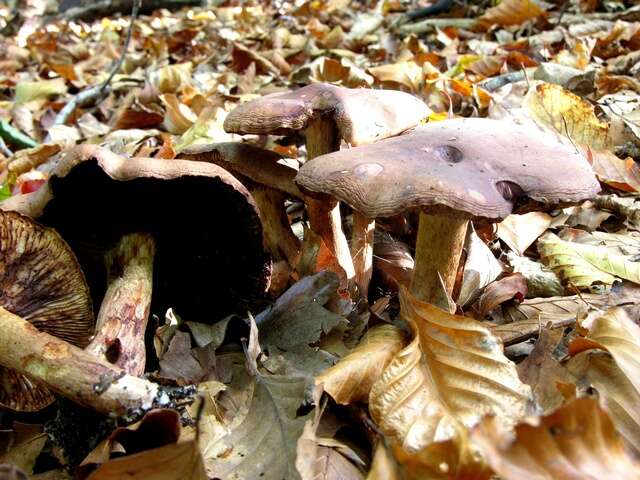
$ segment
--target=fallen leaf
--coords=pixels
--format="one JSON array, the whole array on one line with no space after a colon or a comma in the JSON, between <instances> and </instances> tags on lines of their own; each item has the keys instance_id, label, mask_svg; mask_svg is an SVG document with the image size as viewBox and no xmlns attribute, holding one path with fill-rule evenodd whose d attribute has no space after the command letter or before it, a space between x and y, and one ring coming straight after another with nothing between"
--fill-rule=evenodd
<instances>
[{"instance_id":1,"label":"fallen leaf","mask_svg":"<svg viewBox=\"0 0 640 480\"><path fill-rule=\"evenodd\" d=\"M507 259L514 273L519 273L523 275L527 282L527 295L532 298L561 296L564 292L564 289L557 275L550 269L539 262L535 261L523 256L519 256L512 252L507 253Z\"/></svg>"},{"instance_id":2,"label":"fallen leaf","mask_svg":"<svg viewBox=\"0 0 640 480\"><path fill-rule=\"evenodd\" d=\"M365 334L356 348L336 364L316 377L315 384L323 386L324 391L331 395L337 403L347 405L359 401L366 402L368 398L371 387L398 351L402 349L405 343L404 334L396 327L392 325L381 325L372 328Z\"/></svg>"},{"instance_id":3,"label":"fallen leaf","mask_svg":"<svg viewBox=\"0 0 640 480\"><path fill-rule=\"evenodd\" d=\"M497 225L497 236L507 244L512 250L522 256L525 251L550 225L552 217L545 213L541 212L531 212L522 215L514 214L510 215Z\"/></svg>"},{"instance_id":4,"label":"fallen leaf","mask_svg":"<svg viewBox=\"0 0 640 480\"><path fill-rule=\"evenodd\" d=\"M527 283L525 278L522 274L514 273L492 283L487 286L478 300L478 306L480 317L484 317L488 313L503 303L515 298L519 302L523 301L527 293Z\"/></svg>"},{"instance_id":5,"label":"fallen leaf","mask_svg":"<svg viewBox=\"0 0 640 480\"><path fill-rule=\"evenodd\" d=\"M40 80L33 82L21 82L16 86L14 99L16 103L24 103L37 100L41 100L60 95L62 95L67 92L67 88L65 80L62 77L49 80Z\"/></svg>"},{"instance_id":6,"label":"fallen leaf","mask_svg":"<svg viewBox=\"0 0 640 480\"><path fill-rule=\"evenodd\" d=\"M476 20L476 27L481 30L486 30L494 25L507 26L514 25L518 25L526 21L537 17L545 13L533 0L502 0L497 6L490 8L481 16Z\"/></svg>"},{"instance_id":7,"label":"fallen leaf","mask_svg":"<svg viewBox=\"0 0 640 480\"><path fill-rule=\"evenodd\" d=\"M608 150L590 151L593 168L599 180L608 185L619 190L633 193L640 192L640 168L632 158L621 159Z\"/></svg>"},{"instance_id":8,"label":"fallen leaf","mask_svg":"<svg viewBox=\"0 0 640 480\"><path fill-rule=\"evenodd\" d=\"M498 277L503 271L503 266L495 257L493 253L489 248L479 237L472 226L466 240L465 248L467 255L466 261L463 268L463 275L460 290L457 301L460 305L465 306L471 303L479 296L483 289Z\"/></svg>"},{"instance_id":9,"label":"fallen leaf","mask_svg":"<svg viewBox=\"0 0 640 480\"><path fill-rule=\"evenodd\" d=\"M586 288L596 283L611 285L619 277L640 284L640 263L630 261L626 256L609 253L605 248L561 240L556 234L548 233L538 240L538 250L544 263L553 269L565 282L570 283L579 288Z\"/></svg>"},{"instance_id":10,"label":"fallen leaf","mask_svg":"<svg viewBox=\"0 0 640 480\"><path fill-rule=\"evenodd\" d=\"M415 336L412 342L397 354L372 388L369 400L369 409L372 417L384 433L397 441L409 452L417 452L433 442L450 439L459 431L478 422L484 414L495 413L507 424L516 422L526 413L531 395L530 388L519 381L514 364L504 357L500 344L479 321L450 314L412 297L405 289L400 289L401 315L411 326Z\"/></svg>"},{"instance_id":11,"label":"fallen leaf","mask_svg":"<svg viewBox=\"0 0 640 480\"><path fill-rule=\"evenodd\" d=\"M480 446L489 464L500 477L506 480L520 480L524 478L557 479L577 479L588 478L601 479L614 478L622 480L639 478L640 472L638 465L625 453L623 445L607 413L599 407L597 400L590 398L578 398L550 415L540 418L536 425L521 424L516 427L514 436L501 431L499 417L486 418L472 433L472 440Z\"/></svg>"}]
</instances>

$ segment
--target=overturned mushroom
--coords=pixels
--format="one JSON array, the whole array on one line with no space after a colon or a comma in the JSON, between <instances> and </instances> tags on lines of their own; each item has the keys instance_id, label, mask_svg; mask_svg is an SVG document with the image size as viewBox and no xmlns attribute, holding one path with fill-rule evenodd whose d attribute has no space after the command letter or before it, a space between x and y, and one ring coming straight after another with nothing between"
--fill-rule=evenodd
<instances>
[{"instance_id":1,"label":"overturned mushroom","mask_svg":"<svg viewBox=\"0 0 640 480\"><path fill-rule=\"evenodd\" d=\"M53 230L42 226L26 217L14 212L0 212L0 306L21 317L41 331L50 333L76 346L85 347L93 333L95 323L88 286L77 260L64 240ZM7 408L20 411L35 411L44 408L54 400L46 388L13 370L2 367L0 371L0 403ZM0 340L13 342L12 336L3 328ZM0 357L0 365L6 366L4 359Z\"/></svg>"},{"instance_id":2,"label":"overturned mushroom","mask_svg":"<svg viewBox=\"0 0 640 480\"><path fill-rule=\"evenodd\" d=\"M271 94L238 107L227 116L224 125L226 131L241 134L266 134L285 135L297 131L305 131L307 154L308 160L327 153L339 150L341 139L353 146L366 144L398 134L416 125L429 114L429 109L421 100L402 92L386 90L351 89L320 83L307 86L294 91ZM336 201L307 199L307 209L312 229L321 236L349 278L354 278L355 272L347 241L342 231L339 207ZM360 218L355 221L359 225L365 220ZM370 221L363 228L371 228Z\"/></svg>"},{"instance_id":3,"label":"overturned mushroom","mask_svg":"<svg viewBox=\"0 0 640 480\"><path fill-rule=\"evenodd\" d=\"M260 211L262 219L265 239L276 260L285 259L292 268L296 268L301 252L300 241L293 232L284 205L285 197L304 198L293 180L298 170L277 162L282 158L277 153L246 144L234 142L213 144L191 146L181 153L180 158L214 163L229 171L240 180L248 188Z\"/></svg>"},{"instance_id":4,"label":"overturned mushroom","mask_svg":"<svg viewBox=\"0 0 640 480\"><path fill-rule=\"evenodd\" d=\"M369 145L326 155L305 164L299 171L296 182L306 190L331 194L350 205L368 218L385 217L398 214L412 208L420 209L420 223L416 248L416 261L411 288L417 297L428 302L443 305L439 279L440 274L447 294L451 295L464 242L468 220L474 218L494 222L509 215L522 197L546 204L566 204L575 203L594 196L600 189L590 165L577 149L554 134L521 126L514 123L486 119L470 118L430 123L400 136Z\"/></svg>"},{"instance_id":5,"label":"overturned mushroom","mask_svg":"<svg viewBox=\"0 0 640 480\"><path fill-rule=\"evenodd\" d=\"M91 286L95 305L103 298L98 317L97 334L89 349L137 376L145 370L144 334L151 307L161 314L171 306L183 315L209 322L213 304L217 315L223 317L235 311L241 311L262 297L268 283L270 262L262 246L262 230L256 207L247 190L228 172L214 165L184 160L126 159L98 147L87 145L70 150L53 165L48 183L29 197L2 203L4 209L16 208L57 229L76 253Z\"/></svg>"}]
</instances>

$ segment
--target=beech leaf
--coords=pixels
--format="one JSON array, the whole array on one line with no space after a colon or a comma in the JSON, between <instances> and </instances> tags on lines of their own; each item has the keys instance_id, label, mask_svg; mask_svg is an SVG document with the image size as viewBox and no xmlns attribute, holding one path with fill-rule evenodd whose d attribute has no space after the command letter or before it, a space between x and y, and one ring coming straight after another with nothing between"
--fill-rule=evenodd
<instances>
[{"instance_id":1,"label":"beech leaf","mask_svg":"<svg viewBox=\"0 0 640 480\"><path fill-rule=\"evenodd\" d=\"M339 362L316 377L316 385L322 384L324 389L337 403L345 405L359 401L367 401L371 387L397 352L402 349L405 343L404 334L396 327L392 325L381 325L372 328L366 333L353 351L343 358Z\"/></svg>"},{"instance_id":2,"label":"beech leaf","mask_svg":"<svg viewBox=\"0 0 640 480\"><path fill-rule=\"evenodd\" d=\"M448 440L466 427L474 426L484 414L495 413L507 424L513 424L527 412L531 394L530 388L519 380L514 364L504 356L500 342L478 321L465 317L450 314L413 298L405 288L400 290L401 313L413 330L414 340L396 355L373 386L369 398L369 409L372 417L384 433L398 442L408 451L418 451L435 441Z\"/></svg>"}]
</instances>

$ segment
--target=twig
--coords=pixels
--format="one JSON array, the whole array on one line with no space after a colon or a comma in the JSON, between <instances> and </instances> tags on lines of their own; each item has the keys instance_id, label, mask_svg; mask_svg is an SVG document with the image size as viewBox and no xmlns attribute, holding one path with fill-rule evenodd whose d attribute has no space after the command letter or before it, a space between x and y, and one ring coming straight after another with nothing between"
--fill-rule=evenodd
<instances>
[{"instance_id":1,"label":"twig","mask_svg":"<svg viewBox=\"0 0 640 480\"><path fill-rule=\"evenodd\" d=\"M398 28L399 32L406 34L414 33L416 34L433 32L437 28L442 29L448 27L454 27L462 29L470 29L475 24L476 20L468 18L432 18L434 19L429 19L413 24L403 25Z\"/></svg>"},{"instance_id":2,"label":"twig","mask_svg":"<svg viewBox=\"0 0 640 480\"><path fill-rule=\"evenodd\" d=\"M478 86L488 91L493 91L497 90L507 84L516 82L521 81L525 79L528 72L536 69L534 68L510 72L505 74L490 78L479 83Z\"/></svg>"},{"instance_id":3,"label":"twig","mask_svg":"<svg viewBox=\"0 0 640 480\"><path fill-rule=\"evenodd\" d=\"M0 138L20 148L32 148L38 145L38 143L27 135L22 132L16 128L12 126L5 120L0 120Z\"/></svg>"},{"instance_id":4,"label":"twig","mask_svg":"<svg viewBox=\"0 0 640 480\"><path fill-rule=\"evenodd\" d=\"M121 54L117 62L111 70L108 76L102 84L85 89L77 95L61 109L54 119L53 125L64 125L77 107L92 104L97 105L107 96L111 89L110 84L112 80L121 67L126 57L127 52L132 36L133 27L141 6L142 0L134 0L133 3L130 22Z\"/></svg>"},{"instance_id":5,"label":"twig","mask_svg":"<svg viewBox=\"0 0 640 480\"><path fill-rule=\"evenodd\" d=\"M13 152L9 149L4 141L4 140L1 135L0 138L0 153L6 157L8 158L12 156Z\"/></svg>"}]
</instances>

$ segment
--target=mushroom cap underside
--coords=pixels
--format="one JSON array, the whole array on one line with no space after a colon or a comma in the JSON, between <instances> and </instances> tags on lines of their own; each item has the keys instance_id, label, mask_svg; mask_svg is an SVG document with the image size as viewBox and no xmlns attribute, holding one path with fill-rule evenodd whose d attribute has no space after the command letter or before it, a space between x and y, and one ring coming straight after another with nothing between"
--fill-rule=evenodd
<instances>
[{"instance_id":1,"label":"mushroom cap underside","mask_svg":"<svg viewBox=\"0 0 640 480\"><path fill-rule=\"evenodd\" d=\"M464 118L431 123L414 129L402 135L369 145L319 156L303 165L295 180L304 191L328 194L348 204L369 218L392 216L413 208L427 210L446 211L450 214L498 220L510 214L516 201L524 197L546 204L562 204L573 203L593 197L601 188L590 165L581 152L570 143L547 131L532 125L526 127L515 123L479 118Z\"/></svg>"}]
</instances>

